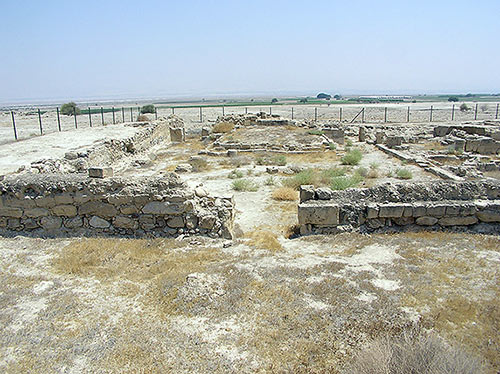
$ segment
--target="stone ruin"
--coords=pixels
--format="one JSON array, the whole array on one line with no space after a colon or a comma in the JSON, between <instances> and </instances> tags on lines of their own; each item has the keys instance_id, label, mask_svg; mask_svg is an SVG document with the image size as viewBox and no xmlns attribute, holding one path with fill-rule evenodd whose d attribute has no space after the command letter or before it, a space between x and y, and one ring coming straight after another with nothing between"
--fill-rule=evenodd
<instances>
[{"instance_id":1,"label":"stone ruin","mask_svg":"<svg viewBox=\"0 0 500 374\"><path fill-rule=\"evenodd\" d=\"M422 228L438 230L448 228L460 229L486 233L498 233L500 228L500 182L495 180L452 182L447 181L431 182L410 182L394 184L390 183L366 189L349 189L342 191L333 191L327 188L315 188L311 186L302 186L300 192L300 202L298 208L298 220L301 234L330 234L348 231L364 232L410 230Z\"/></svg>"},{"instance_id":2,"label":"stone ruin","mask_svg":"<svg viewBox=\"0 0 500 374\"><path fill-rule=\"evenodd\" d=\"M132 237L155 236L177 236L183 234L198 234L213 237L231 238L233 215L233 202L231 197L210 197L201 187L191 192L175 173L160 177L152 177L138 178L131 180L120 178L95 179L79 175L29 174L19 177L8 177L0 182L0 233L4 235L14 235L21 232L42 236L117 235Z\"/></svg>"}]
</instances>

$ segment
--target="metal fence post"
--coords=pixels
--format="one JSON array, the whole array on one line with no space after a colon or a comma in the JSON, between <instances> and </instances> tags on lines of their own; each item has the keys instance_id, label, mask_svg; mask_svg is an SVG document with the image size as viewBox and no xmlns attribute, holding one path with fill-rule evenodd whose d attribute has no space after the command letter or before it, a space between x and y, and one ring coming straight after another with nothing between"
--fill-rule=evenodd
<instances>
[{"instance_id":1,"label":"metal fence post","mask_svg":"<svg viewBox=\"0 0 500 374\"><path fill-rule=\"evenodd\" d=\"M315 119L314 119L316 123L317 119L317 107L315 107Z\"/></svg>"},{"instance_id":2,"label":"metal fence post","mask_svg":"<svg viewBox=\"0 0 500 374\"><path fill-rule=\"evenodd\" d=\"M495 120L496 119L498 119L499 107L499 103L497 103L496 108Z\"/></svg>"},{"instance_id":3,"label":"metal fence post","mask_svg":"<svg viewBox=\"0 0 500 374\"><path fill-rule=\"evenodd\" d=\"M432 122L433 108L433 107L431 104L430 111L430 122Z\"/></svg>"},{"instance_id":4,"label":"metal fence post","mask_svg":"<svg viewBox=\"0 0 500 374\"><path fill-rule=\"evenodd\" d=\"M114 125L115 123L115 109L116 108L112 107L112 119Z\"/></svg>"},{"instance_id":5,"label":"metal fence post","mask_svg":"<svg viewBox=\"0 0 500 374\"><path fill-rule=\"evenodd\" d=\"M92 127L92 123L91 110L89 106L88 108L89 124L90 127Z\"/></svg>"},{"instance_id":6,"label":"metal fence post","mask_svg":"<svg viewBox=\"0 0 500 374\"><path fill-rule=\"evenodd\" d=\"M125 121L124 114L124 108L123 107L121 108L122 112L122 123L126 122Z\"/></svg>"},{"instance_id":7,"label":"metal fence post","mask_svg":"<svg viewBox=\"0 0 500 374\"><path fill-rule=\"evenodd\" d=\"M223 105L222 107L222 114L224 117L225 113L225 109Z\"/></svg>"},{"instance_id":8,"label":"metal fence post","mask_svg":"<svg viewBox=\"0 0 500 374\"><path fill-rule=\"evenodd\" d=\"M291 111L291 118L293 121L294 117L294 110L292 106Z\"/></svg>"},{"instance_id":9,"label":"metal fence post","mask_svg":"<svg viewBox=\"0 0 500 374\"><path fill-rule=\"evenodd\" d=\"M40 109L38 109L39 123L40 131L41 135L43 135L43 131L42 122Z\"/></svg>"},{"instance_id":10,"label":"metal fence post","mask_svg":"<svg viewBox=\"0 0 500 374\"><path fill-rule=\"evenodd\" d=\"M133 122L133 110L131 106L130 111L130 121Z\"/></svg>"},{"instance_id":11,"label":"metal fence post","mask_svg":"<svg viewBox=\"0 0 500 374\"><path fill-rule=\"evenodd\" d=\"M249 108L245 107L245 114L248 114L248 109Z\"/></svg>"},{"instance_id":12,"label":"metal fence post","mask_svg":"<svg viewBox=\"0 0 500 374\"><path fill-rule=\"evenodd\" d=\"M104 115L103 108L102 105L100 109L101 111L101 124L104 125Z\"/></svg>"},{"instance_id":13,"label":"metal fence post","mask_svg":"<svg viewBox=\"0 0 500 374\"><path fill-rule=\"evenodd\" d=\"M61 131L61 127L60 118L59 108L57 107L56 106L57 116L58 128L59 132Z\"/></svg>"},{"instance_id":14,"label":"metal fence post","mask_svg":"<svg viewBox=\"0 0 500 374\"><path fill-rule=\"evenodd\" d=\"M14 134L16 142L18 139L17 131L15 121L14 113L12 110L11 113L12 119Z\"/></svg>"},{"instance_id":15,"label":"metal fence post","mask_svg":"<svg viewBox=\"0 0 500 374\"><path fill-rule=\"evenodd\" d=\"M478 104L477 102L475 106L475 111L474 120L477 120Z\"/></svg>"},{"instance_id":16,"label":"metal fence post","mask_svg":"<svg viewBox=\"0 0 500 374\"><path fill-rule=\"evenodd\" d=\"M452 111L451 118L452 122L454 119L454 115L455 107L453 103L452 105Z\"/></svg>"},{"instance_id":17,"label":"metal fence post","mask_svg":"<svg viewBox=\"0 0 500 374\"><path fill-rule=\"evenodd\" d=\"M156 106L155 108L155 120L159 119L158 118L158 114Z\"/></svg>"},{"instance_id":18,"label":"metal fence post","mask_svg":"<svg viewBox=\"0 0 500 374\"><path fill-rule=\"evenodd\" d=\"M342 111L343 111L341 106L339 109L339 122L342 122Z\"/></svg>"},{"instance_id":19,"label":"metal fence post","mask_svg":"<svg viewBox=\"0 0 500 374\"><path fill-rule=\"evenodd\" d=\"M362 113L362 123L366 122L365 121L365 109L363 106Z\"/></svg>"},{"instance_id":20,"label":"metal fence post","mask_svg":"<svg viewBox=\"0 0 500 374\"><path fill-rule=\"evenodd\" d=\"M175 107L171 107L172 111L172 115L173 114L175 113L174 108Z\"/></svg>"},{"instance_id":21,"label":"metal fence post","mask_svg":"<svg viewBox=\"0 0 500 374\"><path fill-rule=\"evenodd\" d=\"M408 106L407 113L407 122L409 122L410 118L410 106Z\"/></svg>"},{"instance_id":22,"label":"metal fence post","mask_svg":"<svg viewBox=\"0 0 500 374\"><path fill-rule=\"evenodd\" d=\"M74 115L75 129L79 128L77 126L77 118L76 109L78 108L74 107Z\"/></svg>"},{"instance_id":23,"label":"metal fence post","mask_svg":"<svg viewBox=\"0 0 500 374\"><path fill-rule=\"evenodd\" d=\"M387 121L387 107L385 107L384 110L384 123L388 122Z\"/></svg>"},{"instance_id":24,"label":"metal fence post","mask_svg":"<svg viewBox=\"0 0 500 374\"><path fill-rule=\"evenodd\" d=\"M199 110L200 122L202 122L202 107L200 106Z\"/></svg>"}]
</instances>

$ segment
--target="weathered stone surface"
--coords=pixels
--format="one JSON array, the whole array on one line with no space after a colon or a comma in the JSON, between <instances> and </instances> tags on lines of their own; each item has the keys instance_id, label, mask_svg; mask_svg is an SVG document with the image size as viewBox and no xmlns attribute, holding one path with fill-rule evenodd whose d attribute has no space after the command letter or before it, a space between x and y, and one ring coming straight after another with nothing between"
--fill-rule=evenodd
<instances>
[{"instance_id":1,"label":"weathered stone surface","mask_svg":"<svg viewBox=\"0 0 500 374\"><path fill-rule=\"evenodd\" d=\"M316 198L319 200L328 200L332 197L333 191L329 188L323 187L321 188L317 188L316 191Z\"/></svg>"},{"instance_id":2,"label":"weathered stone surface","mask_svg":"<svg viewBox=\"0 0 500 374\"><path fill-rule=\"evenodd\" d=\"M416 219L416 224L419 225L426 226L430 226L435 225L438 221L438 219L434 217L426 216L421 216Z\"/></svg>"},{"instance_id":3,"label":"weathered stone surface","mask_svg":"<svg viewBox=\"0 0 500 374\"><path fill-rule=\"evenodd\" d=\"M383 218L373 218L375 219L370 219L366 221L366 225L371 228L374 229L380 228L384 226L385 226L385 219Z\"/></svg>"},{"instance_id":4,"label":"weathered stone surface","mask_svg":"<svg viewBox=\"0 0 500 374\"><path fill-rule=\"evenodd\" d=\"M313 185L301 185L300 188L300 202L304 202L310 200L314 200L315 198L315 190Z\"/></svg>"},{"instance_id":5,"label":"weathered stone surface","mask_svg":"<svg viewBox=\"0 0 500 374\"><path fill-rule=\"evenodd\" d=\"M48 208L52 207L56 205L55 198L53 197L39 196L35 198L35 203L37 207L44 207Z\"/></svg>"},{"instance_id":6,"label":"weathered stone surface","mask_svg":"<svg viewBox=\"0 0 500 374\"><path fill-rule=\"evenodd\" d=\"M216 218L214 215L206 214L208 215L203 215L199 220L199 224L200 228L209 230L213 228L215 224L216 220Z\"/></svg>"},{"instance_id":7,"label":"weathered stone surface","mask_svg":"<svg viewBox=\"0 0 500 374\"><path fill-rule=\"evenodd\" d=\"M500 210L483 210L477 212L476 215L479 219L480 221L485 222L500 222Z\"/></svg>"},{"instance_id":8,"label":"weathered stone surface","mask_svg":"<svg viewBox=\"0 0 500 374\"><path fill-rule=\"evenodd\" d=\"M325 225L339 225L339 206L335 204L330 204L326 203L320 204L300 203L298 209L298 220L300 225L310 224Z\"/></svg>"},{"instance_id":9,"label":"weathered stone surface","mask_svg":"<svg viewBox=\"0 0 500 374\"><path fill-rule=\"evenodd\" d=\"M100 228L102 229L110 227L110 223L106 220L97 216L92 216L92 217L89 222L89 225L94 228Z\"/></svg>"},{"instance_id":10,"label":"weathered stone surface","mask_svg":"<svg viewBox=\"0 0 500 374\"><path fill-rule=\"evenodd\" d=\"M93 167L88 169L89 177L94 178L105 178L112 177L113 175L113 169L110 167Z\"/></svg>"},{"instance_id":11,"label":"weathered stone surface","mask_svg":"<svg viewBox=\"0 0 500 374\"><path fill-rule=\"evenodd\" d=\"M112 217L116 215L117 211L115 207L111 204L100 201L91 201L80 206L78 212L82 215L88 214L91 215L96 215L104 217Z\"/></svg>"},{"instance_id":12,"label":"weathered stone surface","mask_svg":"<svg viewBox=\"0 0 500 374\"><path fill-rule=\"evenodd\" d=\"M439 219L438 223L443 226L454 226L471 225L477 223L478 221L477 217L473 216L468 216L464 217L444 217L440 219Z\"/></svg>"},{"instance_id":13,"label":"weathered stone surface","mask_svg":"<svg viewBox=\"0 0 500 374\"><path fill-rule=\"evenodd\" d=\"M48 216L50 217L42 217L40 221L41 227L47 230L59 229L60 228L62 223L62 219L59 217Z\"/></svg>"},{"instance_id":14,"label":"weathered stone surface","mask_svg":"<svg viewBox=\"0 0 500 374\"><path fill-rule=\"evenodd\" d=\"M71 205L59 205L57 206L56 206L51 209L53 214L57 216L61 216L72 217L77 215L77 209L75 206Z\"/></svg>"},{"instance_id":15,"label":"weathered stone surface","mask_svg":"<svg viewBox=\"0 0 500 374\"><path fill-rule=\"evenodd\" d=\"M372 205L367 205L366 212L366 217L367 219L371 219L378 218L379 214L379 207L375 204L370 204Z\"/></svg>"},{"instance_id":16,"label":"weathered stone surface","mask_svg":"<svg viewBox=\"0 0 500 374\"><path fill-rule=\"evenodd\" d=\"M125 215L135 214L139 212L139 209L134 205L125 205L120 207L120 212Z\"/></svg>"},{"instance_id":17,"label":"weathered stone surface","mask_svg":"<svg viewBox=\"0 0 500 374\"><path fill-rule=\"evenodd\" d=\"M395 218L402 217L403 215L404 210L404 206L400 204L386 204L384 205L380 205L379 210L379 217L384 218Z\"/></svg>"},{"instance_id":18,"label":"weathered stone surface","mask_svg":"<svg viewBox=\"0 0 500 374\"><path fill-rule=\"evenodd\" d=\"M172 228L181 228L185 226L183 217L181 216L178 216L167 219L166 225Z\"/></svg>"},{"instance_id":19,"label":"weathered stone surface","mask_svg":"<svg viewBox=\"0 0 500 374\"><path fill-rule=\"evenodd\" d=\"M358 141L361 142L365 142L366 140L366 128L364 126L360 126L359 128L358 137Z\"/></svg>"},{"instance_id":20,"label":"weathered stone surface","mask_svg":"<svg viewBox=\"0 0 500 374\"><path fill-rule=\"evenodd\" d=\"M83 219L80 217L75 217L73 218L67 219L64 224L65 227L70 228L78 228L83 226Z\"/></svg>"},{"instance_id":21,"label":"weathered stone surface","mask_svg":"<svg viewBox=\"0 0 500 374\"><path fill-rule=\"evenodd\" d=\"M439 205L429 205L427 208L427 212L426 210L427 215L435 217L441 217L445 215L446 207L445 205L441 205L437 204Z\"/></svg>"},{"instance_id":22,"label":"weathered stone surface","mask_svg":"<svg viewBox=\"0 0 500 374\"><path fill-rule=\"evenodd\" d=\"M175 127L177 128L171 127L169 128L170 132L170 137L172 142L184 142L185 140L185 132L184 128L180 127Z\"/></svg>"},{"instance_id":23,"label":"weathered stone surface","mask_svg":"<svg viewBox=\"0 0 500 374\"><path fill-rule=\"evenodd\" d=\"M0 207L0 216L7 217L19 218L22 217L23 213L23 210L19 208L11 207Z\"/></svg>"},{"instance_id":24,"label":"weathered stone surface","mask_svg":"<svg viewBox=\"0 0 500 374\"><path fill-rule=\"evenodd\" d=\"M184 163L177 165L175 171L177 173L188 173L193 171L193 167L190 164Z\"/></svg>"},{"instance_id":25,"label":"weathered stone surface","mask_svg":"<svg viewBox=\"0 0 500 374\"><path fill-rule=\"evenodd\" d=\"M396 225L403 226L407 225L412 224L416 221L415 220L413 217L402 217L400 218L392 218L392 223L393 221Z\"/></svg>"},{"instance_id":26,"label":"weathered stone surface","mask_svg":"<svg viewBox=\"0 0 500 374\"><path fill-rule=\"evenodd\" d=\"M49 215L49 211L47 209L43 208L35 208L27 210L26 210L24 214L28 217L33 218L37 218Z\"/></svg>"},{"instance_id":27,"label":"weathered stone surface","mask_svg":"<svg viewBox=\"0 0 500 374\"><path fill-rule=\"evenodd\" d=\"M165 202L155 201L148 203L143 207L142 212L147 214L166 215L178 215L184 213L185 211L182 205L173 203Z\"/></svg>"},{"instance_id":28,"label":"weathered stone surface","mask_svg":"<svg viewBox=\"0 0 500 374\"><path fill-rule=\"evenodd\" d=\"M114 205L121 205L132 204L133 202L133 197L130 195L113 195L107 198L108 202Z\"/></svg>"},{"instance_id":29,"label":"weathered stone surface","mask_svg":"<svg viewBox=\"0 0 500 374\"><path fill-rule=\"evenodd\" d=\"M123 216L118 216L114 218L113 223L114 226L120 228L131 229L135 229L138 227L138 223L136 220Z\"/></svg>"}]
</instances>

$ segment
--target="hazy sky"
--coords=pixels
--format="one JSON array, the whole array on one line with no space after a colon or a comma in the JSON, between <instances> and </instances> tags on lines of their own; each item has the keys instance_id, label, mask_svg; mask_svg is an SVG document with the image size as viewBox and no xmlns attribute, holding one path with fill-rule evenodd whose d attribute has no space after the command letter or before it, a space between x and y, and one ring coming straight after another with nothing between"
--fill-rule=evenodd
<instances>
[{"instance_id":1,"label":"hazy sky","mask_svg":"<svg viewBox=\"0 0 500 374\"><path fill-rule=\"evenodd\" d=\"M271 95L289 92L369 93L500 92L500 0L368 1L278 1L125 1L121 0L79 1L14 1L0 0L1 80L0 101L23 99L63 99L182 95L201 96L259 92Z\"/></svg>"}]
</instances>

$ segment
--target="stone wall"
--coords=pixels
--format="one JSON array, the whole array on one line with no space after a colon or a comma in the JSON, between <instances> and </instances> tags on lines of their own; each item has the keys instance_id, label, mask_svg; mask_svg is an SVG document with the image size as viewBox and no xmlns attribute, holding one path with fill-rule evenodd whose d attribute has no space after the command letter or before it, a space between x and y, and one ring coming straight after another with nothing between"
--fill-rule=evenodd
<instances>
[{"instance_id":1,"label":"stone wall","mask_svg":"<svg viewBox=\"0 0 500 374\"><path fill-rule=\"evenodd\" d=\"M0 235L15 235L19 233L42 236L116 235L133 237L154 236L176 236L182 234L199 234L214 237L230 238L233 218L233 198L221 197L210 197L203 189L189 190L175 173L160 177L149 177L130 180L118 178L94 179L79 175L28 174L20 177L10 177L0 182Z\"/></svg>"},{"instance_id":2,"label":"stone wall","mask_svg":"<svg viewBox=\"0 0 500 374\"><path fill-rule=\"evenodd\" d=\"M456 227L471 229L481 232L500 232L500 182L491 180L451 182L446 181L417 183L411 182L394 184L390 183L367 189L350 189L343 191L333 191L327 188L315 188L311 186L301 186L300 203L298 207L298 219L301 235L314 233L323 234L336 233L344 231L359 231L363 232L411 229L422 227L437 229Z\"/></svg>"}]
</instances>

